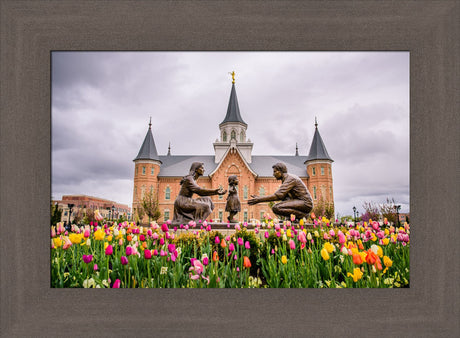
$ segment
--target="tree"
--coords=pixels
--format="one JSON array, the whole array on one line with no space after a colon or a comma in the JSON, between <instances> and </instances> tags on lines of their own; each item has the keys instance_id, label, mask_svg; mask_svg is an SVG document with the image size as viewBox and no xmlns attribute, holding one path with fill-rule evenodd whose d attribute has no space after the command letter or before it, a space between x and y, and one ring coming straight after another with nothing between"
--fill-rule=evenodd
<instances>
[{"instance_id":1,"label":"tree","mask_svg":"<svg viewBox=\"0 0 460 338\"><path fill-rule=\"evenodd\" d=\"M51 225L55 225L59 222L61 221L62 211L59 207L58 203L53 204L52 202L51 204Z\"/></svg>"},{"instance_id":2,"label":"tree","mask_svg":"<svg viewBox=\"0 0 460 338\"><path fill-rule=\"evenodd\" d=\"M331 202L326 201L322 199L315 203L314 207L312 211L317 217L325 217L328 219L332 218L334 215L334 204Z\"/></svg>"},{"instance_id":3,"label":"tree","mask_svg":"<svg viewBox=\"0 0 460 338\"><path fill-rule=\"evenodd\" d=\"M395 208L396 204L394 198L387 198L385 203L383 203L380 207L380 211L383 217L387 218L388 222L394 223L397 222L396 210Z\"/></svg>"},{"instance_id":4,"label":"tree","mask_svg":"<svg viewBox=\"0 0 460 338\"><path fill-rule=\"evenodd\" d=\"M159 209L159 205L157 195L151 191L147 193L146 193L141 201L141 207L138 209L142 208L144 213L149 217L149 224L151 220L155 221L159 219L161 217L161 213ZM141 216L140 218L139 216L140 220L142 220Z\"/></svg>"},{"instance_id":5,"label":"tree","mask_svg":"<svg viewBox=\"0 0 460 338\"><path fill-rule=\"evenodd\" d=\"M374 221L378 221L380 215L379 208L376 203L372 202L364 202L363 204L363 208L365 211L365 213L361 215L361 220L367 222L371 219Z\"/></svg>"}]
</instances>

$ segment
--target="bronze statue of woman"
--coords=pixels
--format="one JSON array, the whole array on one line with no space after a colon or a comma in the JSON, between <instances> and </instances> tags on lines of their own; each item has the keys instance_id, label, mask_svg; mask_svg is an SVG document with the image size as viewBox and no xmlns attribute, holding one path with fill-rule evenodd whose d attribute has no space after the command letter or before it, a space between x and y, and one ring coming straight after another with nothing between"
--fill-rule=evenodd
<instances>
[{"instance_id":1,"label":"bronze statue of woman","mask_svg":"<svg viewBox=\"0 0 460 338\"><path fill-rule=\"evenodd\" d=\"M222 195L226 193L226 190L214 189L205 189L200 187L196 182L197 179L204 174L204 164L200 162L194 162L191 166L189 174L183 177L180 183L181 187L179 194L174 203L174 209L173 224L186 224L191 221L197 221L201 220L204 221L210 215L214 208L211 198L208 196L217 195ZM193 194L206 197L202 197L194 199L192 198Z\"/></svg>"}]
</instances>

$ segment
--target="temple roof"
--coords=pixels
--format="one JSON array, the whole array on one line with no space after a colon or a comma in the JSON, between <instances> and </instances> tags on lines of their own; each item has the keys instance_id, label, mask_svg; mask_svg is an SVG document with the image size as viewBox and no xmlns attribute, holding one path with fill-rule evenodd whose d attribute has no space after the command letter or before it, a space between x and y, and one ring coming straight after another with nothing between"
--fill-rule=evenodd
<instances>
[{"instance_id":1,"label":"temple roof","mask_svg":"<svg viewBox=\"0 0 460 338\"><path fill-rule=\"evenodd\" d=\"M316 121L315 124L315 132L308 156L306 161L319 160L326 160L333 161L331 157L329 155L324 144L317 127L318 125Z\"/></svg>"},{"instance_id":2,"label":"temple roof","mask_svg":"<svg viewBox=\"0 0 460 338\"><path fill-rule=\"evenodd\" d=\"M239 122L245 124L247 127L247 125L243 120L240 113L237 97L234 83L232 83L232 87L229 101L228 106L227 113L223 121L220 125L221 125L228 122Z\"/></svg>"},{"instance_id":3,"label":"temple roof","mask_svg":"<svg viewBox=\"0 0 460 338\"><path fill-rule=\"evenodd\" d=\"M160 161L153 137L151 129L151 121L149 124L149 128L139 152L134 161L139 160L155 160Z\"/></svg>"},{"instance_id":4,"label":"temple roof","mask_svg":"<svg viewBox=\"0 0 460 338\"><path fill-rule=\"evenodd\" d=\"M190 167L193 162L203 162L205 170L204 177L206 177L215 170L219 163L214 163L214 155L169 155L159 157L162 163L159 177L182 177L188 174ZM260 177L273 177L273 171L272 166L278 162L282 162L286 164L289 173L295 174L300 177L308 177L305 164L303 163L307 160L307 156L282 156L274 155L264 156L252 155L252 163L247 165Z\"/></svg>"}]
</instances>

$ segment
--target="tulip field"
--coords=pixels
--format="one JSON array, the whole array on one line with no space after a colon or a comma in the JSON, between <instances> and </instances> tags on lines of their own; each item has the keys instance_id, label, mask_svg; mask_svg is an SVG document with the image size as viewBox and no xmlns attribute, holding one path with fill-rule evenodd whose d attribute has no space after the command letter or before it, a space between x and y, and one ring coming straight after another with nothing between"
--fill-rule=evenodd
<instances>
[{"instance_id":1,"label":"tulip field","mask_svg":"<svg viewBox=\"0 0 460 338\"><path fill-rule=\"evenodd\" d=\"M398 227L371 221L349 226L338 226L324 218L307 225L303 219L298 223L271 221L257 222L248 229L245 224L232 225L235 229L226 235L212 228L212 223L194 223L173 227L169 221L161 225L153 222L147 227L127 222L116 224L93 223L81 226L72 225L71 231L66 231L61 222L51 228L51 287L60 288L394 288L409 287L409 242L410 226L406 223Z\"/></svg>"}]
</instances>

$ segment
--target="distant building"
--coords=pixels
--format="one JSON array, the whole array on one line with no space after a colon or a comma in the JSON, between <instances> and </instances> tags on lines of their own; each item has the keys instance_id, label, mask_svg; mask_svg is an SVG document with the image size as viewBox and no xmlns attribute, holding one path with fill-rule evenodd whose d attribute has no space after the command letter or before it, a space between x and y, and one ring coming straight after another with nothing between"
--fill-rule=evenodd
<instances>
[{"instance_id":1,"label":"distant building","mask_svg":"<svg viewBox=\"0 0 460 338\"><path fill-rule=\"evenodd\" d=\"M227 112L223 120L219 125L219 137L213 144L215 153L211 155L172 155L170 146L166 155L159 156L155 144L151 129L151 121L144 140L134 161L133 215L148 191L156 193L158 197L160 211L162 215L160 222L173 218L174 202L180 189L180 181L182 177L188 174L192 162L204 162L205 174L198 179L198 184L203 187L209 189L223 188L228 190L228 176L237 175L239 180L238 193L241 203L241 212L236 215L234 219L238 221L248 221L252 219L261 219L265 213L273 214L267 202L250 206L247 202L251 195L264 195L273 194L278 188L280 184L273 176L272 166L279 161L286 164L289 172L300 177L307 186L316 204L322 200L333 203L333 182L331 165L333 161L327 151L318 129L318 125L315 120L315 131L308 156L300 156L297 147L294 155L270 155L258 156L252 155L253 144L247 136L247 125L242 118L238 103L234 81L233 80ZM222 196L211 196L215 207L209 218L226 222L228 216L225 211L226 195ZM277 130L281 133L290 132L287 130Z\"/></svg>"},{"instance_id":2,"label":"distant building","mask_svg":"<svg viewBox=\"0 0 460 338\"><path fill-rule=\"evenodd\" d=\"M122 218L131 219L131 210L129 206L105 199L84 195L64 195L61 200L52 201L54 204L58 203L59 208L62 210L61 221L69 222L69 210L70 212L69 204L73 204L72 211L72 215L70 215L70 221L73 221L78 212L86 213L88 209L94 210L98 209L104 218L116 220Z\"/></svg>"}]
</instances>

